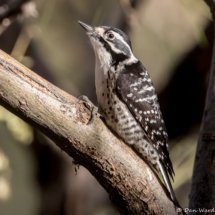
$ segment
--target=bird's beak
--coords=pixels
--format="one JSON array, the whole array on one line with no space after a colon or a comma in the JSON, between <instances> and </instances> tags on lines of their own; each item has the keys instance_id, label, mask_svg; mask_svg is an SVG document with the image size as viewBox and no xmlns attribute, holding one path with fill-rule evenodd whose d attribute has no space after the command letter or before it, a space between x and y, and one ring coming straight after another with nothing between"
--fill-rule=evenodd
<instances>
[{"instance_id":1,"label":"bird's beak","mask_svg":"<svg viewBox=\"0 0 215 215\"><path fill-rule=\"evenodd\" d=\"M80 25L84 28L87 33L93 32L93 29L95 29L91 26L87 24L80 21L78 21Z\"/></svg>"}]
</instances>

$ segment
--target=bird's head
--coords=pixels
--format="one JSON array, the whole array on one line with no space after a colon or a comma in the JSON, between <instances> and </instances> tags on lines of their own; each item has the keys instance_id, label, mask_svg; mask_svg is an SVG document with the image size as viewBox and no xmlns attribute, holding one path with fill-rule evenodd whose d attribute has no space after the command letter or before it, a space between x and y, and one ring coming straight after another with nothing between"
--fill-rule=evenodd
<instances>
[{"instance_id":1,"label":"bird's head","mask_svg":"<svg viewBox=\"0 0 215 215\"><path fill-rule=\"evenodd\" d=\"M89 37L94 49L96 56L100 61L102 66L107 67L113 65L118 65L119 63L126 64L130 64L134 63L138 61L134 56L132 52L132 50L131 43L129 38L125 33L120 30L116 28L106 26L94 27L79 21L79 24L84 28L86 32Z\"/></svg>"}]
</instances>

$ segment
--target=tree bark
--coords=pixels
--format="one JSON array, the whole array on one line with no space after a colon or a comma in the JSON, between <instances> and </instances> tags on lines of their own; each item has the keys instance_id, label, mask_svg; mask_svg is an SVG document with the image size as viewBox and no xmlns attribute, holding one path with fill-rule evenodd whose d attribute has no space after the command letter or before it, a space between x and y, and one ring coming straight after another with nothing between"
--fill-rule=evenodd
<instances>
[{"instance_id":1,"label":"tree bark","mask_svg":"<svg viewBox=\"0 0 215 215\"><path fill-rule=\"evenodd\" d=\"M83 166L91 172L91 173L105 189L109 193L111 201L115 204L121 214L161 214L168 215L178 214L175 209L165 190L154 173L134 151L110 132L102 121L98 118L92 125L86 125L90 117L90 112L83 103L78 101L77 99L56 87L31 71L0 50L0 104L42 132L55 142L61 150L66 152L68 155L73 157L76 163Z\"/></svg>"},{"instance_id":2,"label":"tree bark","mask_svg":"<svg viewBox=\"0 0 215 215\"><path fill-rule=\"evenodd\" d=\"M195 210L190 214L203 214L200 210L204 209L213 209L215 206L215 40L214 38L213 53L211 67L209 83L208 88L206 99L205 108L202 121L197 148L192 181L192 186L190 196L189 210ZM205 0L209 7L212 13L213 19L215 18L215 0Z\"/></svg>"}]
</instances>

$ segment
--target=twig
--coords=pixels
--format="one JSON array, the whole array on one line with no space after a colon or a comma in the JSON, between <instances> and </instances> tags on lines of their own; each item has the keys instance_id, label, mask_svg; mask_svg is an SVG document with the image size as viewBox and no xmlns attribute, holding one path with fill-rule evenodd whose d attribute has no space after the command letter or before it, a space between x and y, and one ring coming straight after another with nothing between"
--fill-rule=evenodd
<instances>
[{"instance_id":1,"label":"twig","mask_svg":"<svg viewBox=\"0 0 215 215\"><path fill-rule=\"evenodd\" d=\"M23 4L31 0L16 0L14 1L13 1L6 5L2 5L1 8L0 19L0 23L6 18L19 14L21 12L21 8Z\"/></svg>"}]
</instances>

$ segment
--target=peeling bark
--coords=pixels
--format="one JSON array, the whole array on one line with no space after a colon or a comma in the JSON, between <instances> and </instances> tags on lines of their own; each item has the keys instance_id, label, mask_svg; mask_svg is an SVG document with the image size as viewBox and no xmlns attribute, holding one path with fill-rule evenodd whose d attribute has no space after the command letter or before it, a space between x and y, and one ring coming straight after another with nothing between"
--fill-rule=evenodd
<instances>
[{"instance_id":1,"label":"peeling bark","mask_svg":"<svg viewBox=\"0 0 215 215\"><path fill-rule=\"evenodd\" d=\"M43 79L0 50L0 104L42 132L55 142L61 150L65 151L69 156L73 157L76 163L81 165L88 169L109 194L111 200L119 210L120 214L160 214L169 215L178 214L175 210L175 208L155 174L134 151L111 133L102 121L98 118L92 125L86 125L90 117L90 112L84 105L75 98Z\"/></svg>"}]
</instances>

